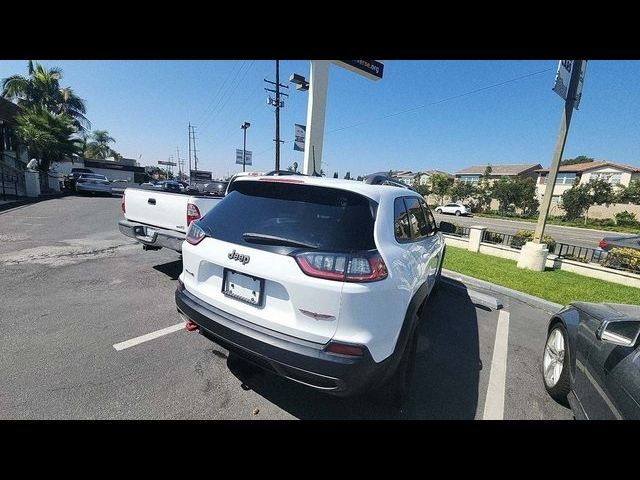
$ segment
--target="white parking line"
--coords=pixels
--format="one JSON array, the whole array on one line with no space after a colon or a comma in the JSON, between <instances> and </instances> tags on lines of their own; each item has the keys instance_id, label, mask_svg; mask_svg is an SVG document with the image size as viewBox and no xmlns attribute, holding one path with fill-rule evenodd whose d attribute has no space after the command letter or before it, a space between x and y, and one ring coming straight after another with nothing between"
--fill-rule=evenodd
<instances>
[{"instance_id":1,"label":"white parking line","mask_svg":"<svg viewBox=\"0 0 640 480\"><path fill-rule=\"evenodd\" d=\"M488 387L485 402L483 420L502 420L504 415L504 403L508 344L509 324L509 311L501 310L499 314L492 360Z\"/></svg>"},{"instance_id":2,"label":"white parking line","mask_svg":"<svg viewBox=\"0 0 640 480\"><path fill-rule=\"evenodd\" d=\"M120 351L142 343L146 342L182 329L184 329L186 321L181 323L153 332L119 343L112 345L118 351Z\"/></svg>"}]
</instances>

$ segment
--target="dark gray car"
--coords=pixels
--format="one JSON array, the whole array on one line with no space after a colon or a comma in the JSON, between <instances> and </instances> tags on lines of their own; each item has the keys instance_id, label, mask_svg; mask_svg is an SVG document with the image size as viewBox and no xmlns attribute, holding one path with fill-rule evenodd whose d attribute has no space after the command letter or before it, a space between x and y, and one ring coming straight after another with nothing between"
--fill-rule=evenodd
<instances>
[{"instance_id":1,"label":"dark gray car","mask_svg":"<svg viewBox=\"0 0 640 480\"><path fill-rule=\"evenodd\" d=\"M570 406L577 419L640 419L640 347L638 339L640 332L640 306L630 305L574 302L553 316L549 323L547 340L544 349L542 367L543 381L548 392L558 402Z\"/></svg>"}]
</instances>

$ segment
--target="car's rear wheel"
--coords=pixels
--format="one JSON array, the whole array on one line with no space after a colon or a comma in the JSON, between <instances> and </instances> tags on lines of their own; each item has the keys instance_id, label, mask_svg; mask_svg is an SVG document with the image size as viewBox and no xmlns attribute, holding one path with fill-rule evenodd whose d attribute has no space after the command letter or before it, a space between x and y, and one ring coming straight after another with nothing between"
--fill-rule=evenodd
<instances>
[{"instance_id":1,"label":"car's rear wheel","mask_svg":"<svg viewBox=\"0 0 640 480\"><path fill-rule=\"evenodd\" d=\"M381 401L385 404L396 408L400 408L406 403L410 396L415 369L415 364L418 336L416 328L408 340L402 359L399 363L395 372L392 376L380 389L378 393Z\"/></svg>"},{"instance_id":2,"label":"car's rear wheel","mask_svg":"<svg viewBox=\"0 0 640 480\"><path fill-rule=\"evenodd\" d=\"M542 372L544 384L547 391L552 398L563 405L568 405L567 396L570 390L568 337L566 329L562 323L557 323L551 329L547 337L543 354Z\"/></svg>"},{"instance_id":3,"label":"car's rear wheel","mask_svg":"<svg viewBox=\"0 0 640 480\"><path fill-rule=\"evenodd\" d=\"M436 213L438 214L442 214L442 209L436 209Z\"/></svg>"},{"instance_id":4,"label":"car's rear wheel","mask_svg":"<svg viewBox=\"0 0 640 480\"><path fill-rule=\"evenodd\" d=\"M456 216L460 216L461 215L461 211L460 210L456 210L455 214Z\"/></svg>"}]
</instances>

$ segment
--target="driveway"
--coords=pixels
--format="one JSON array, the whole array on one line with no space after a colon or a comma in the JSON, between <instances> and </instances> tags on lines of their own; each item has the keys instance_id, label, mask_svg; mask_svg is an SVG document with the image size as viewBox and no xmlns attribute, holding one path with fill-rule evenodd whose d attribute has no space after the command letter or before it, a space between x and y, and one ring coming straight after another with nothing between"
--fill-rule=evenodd
<instances>
[{"instance_id":1,"label":"driveway","mask_svg":"<svg viewBox=\"0 0 640 480\"><path fill-rule=\"evenodd\" d=\"M499 298L505 307L497 311L474 303L464 288L441 288L431 299L421 320L414 395L402 412L380 406L369 397L343 399L327 396L252 368L198 334L184 331L172 297L182 265L177 253L165 250L145 252L118 232L117 221L121 216L119 198L64 197L0 213L0 287L4 295L0 307L0 419L169 419L379 419L390 418L413 419L571 419L571 412L547 397L539 371L548 314L507 297Z\"/></svg>"}]
</instances>

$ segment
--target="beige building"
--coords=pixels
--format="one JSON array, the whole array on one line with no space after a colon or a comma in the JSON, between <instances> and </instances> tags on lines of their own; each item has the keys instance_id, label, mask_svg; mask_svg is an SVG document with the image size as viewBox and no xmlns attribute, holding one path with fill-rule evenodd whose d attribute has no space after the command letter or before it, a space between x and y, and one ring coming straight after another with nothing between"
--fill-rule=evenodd
<instances>
[{"instance_id":1,"label":"beige building","mask_svg":"<svg viewBox=\"0 0 640 480\"><path fill-rule=\"evenodd\" d=\"M491 172L489 180L491 183L503 177L518 178L538 178L537 171L543 167L539 164L503 164L501 165L491 165ZM488 165L474 165L455 172L455 177L456 181L475 184L479 183Z\"/></svg>"},{"instance_id":2,"label":"beige building","mask_svg":"<svg viewBox=\"0 0 640 480\"><path fill-rule=\"evenodd\" d=\"M420 185L431 185L431 176L437 174L444 175L448 177L452 177L454 176L444 171L436 170L430 170L421 172L414 174L414 180L415 184Z\"/></svg>"},{"instance_id":3,"label":"beige building","mask_svg":"<svg viewBox=\"0 0 640 480\"><path fill-rule=\"evenodd\" d=\"M556 204L560 201L561 195L575 185L587 184L590 180L602 179L610 183L616 188L627 187L632 180L640 180L640 167L620 164L604 161L595 161L593 162L560 166L553 191L552 204ZM537 199L541 201L546 191L547 185L547 181L548 169L539 169L536 190Z\"/></svg>"}]
</instances>

